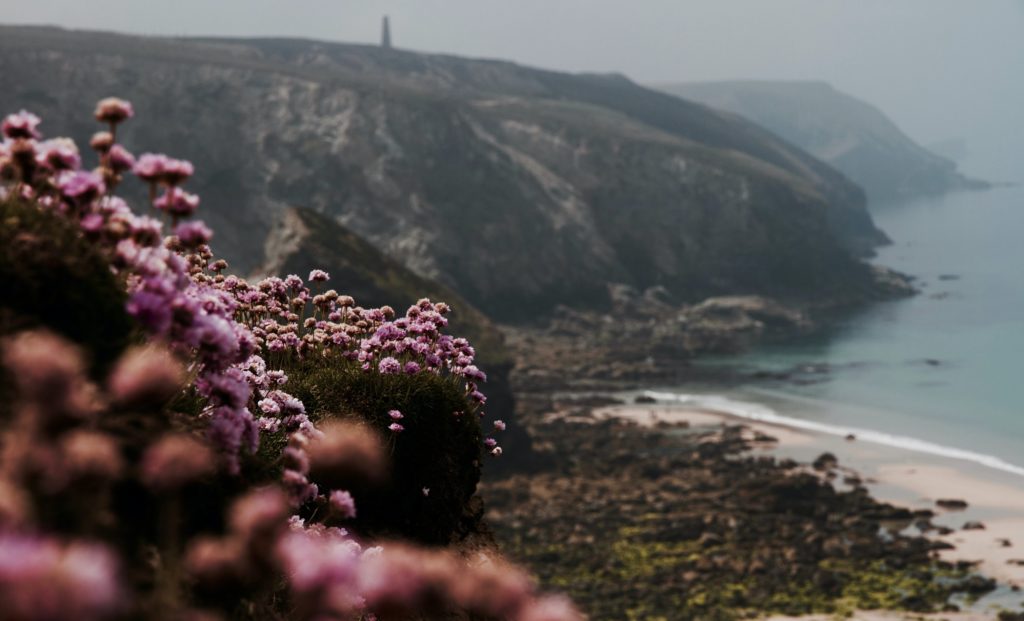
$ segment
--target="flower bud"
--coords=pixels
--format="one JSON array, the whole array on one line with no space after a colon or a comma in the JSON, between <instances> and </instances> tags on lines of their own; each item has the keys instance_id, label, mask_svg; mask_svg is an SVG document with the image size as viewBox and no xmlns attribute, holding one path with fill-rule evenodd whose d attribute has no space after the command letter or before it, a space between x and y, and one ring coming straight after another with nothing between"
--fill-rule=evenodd
<instances>
[{"instance_id":1,"label":"flower bud","mask_svg":"<svg viewBox=\"0 0 1024 621\"><path fill-rule=\"evenodd\" d=\"M108 390L114 404L121 407L143 408L148 407L160 408L181 390L184 379L184 370L176 358L166 349L153 346L133 348L121 357L108 379Z\"/></svg>"},{"instance_id":2,"label":"flower bud","mask_svg":"<svg viewBox=\"0 0 1024 621\"><path fill-rule=\"evenodd\" d=\"M133 108L130 102L114 97L109 97L98 102L94 113L97 121L113 124L119 123L132 117L134 114Z\"/></svg>"},{"instance_id":3,"label":"flower bud","mask_svg":"<svg viewBox=\"0 0 1024 621\"><path fill-rule=\"evenodd\" d=\"M310 442L307 451L310 461L310 480L332 489L357 489L379 484L385 479L387 467L386 459L380 437L367 426L350 422L332 422L322 428L323 435Z\"/></svg>"},{"instance_id":4,"label":"flower bud","mask_svg":"<svg viewBox=\"0 0 1024 621\"><path fill-rule=\"evenodd\" d=\"M61 440L61 451L68 481L76 481L85 479L110 481L119 478L123 469L123 462L120 450L116 442L107 434L92 431L78 430L68 434Z\"/></svg>"},{"instance_id":5,"label":"flower bud","mask_svg":"<svg viewBox=\"0 0 1024 621\"><path fill-rule=\"evenodd\" d=\"M107 153L114 144L114 137L108 130L94 133L90 140L90 147L101 154Z\"/></svg>"},{"instance_id":6,"label":"flower bud","mask_svg":"<svg viewBox=\"0 0 1024 621\"><path fill-rule=\"evenodd\" d=\"M173 490L214 473L216 469L216 459L209 447L192 436L185 434L171 434L163 437L147 449L142 459L140 477L144 484L156 491Z\"/></svg>"}]
</instances>

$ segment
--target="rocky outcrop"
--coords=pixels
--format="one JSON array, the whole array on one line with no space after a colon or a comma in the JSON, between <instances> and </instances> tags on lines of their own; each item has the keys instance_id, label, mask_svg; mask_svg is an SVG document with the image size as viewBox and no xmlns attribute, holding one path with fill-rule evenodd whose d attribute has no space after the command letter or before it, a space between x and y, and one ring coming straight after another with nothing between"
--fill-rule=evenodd
<instances>
[{"instance_id":1,"label":"rocky outcrop","mask_svg":"<svg viewBox=\"0 0 1024 621\"><path fill-rule=\"evenodd\" d=\"M513 384L521 391L622 387L636 383L655 385L680 381L690 372L690 360L698 354L738 352L766 337L801 333L812 329L814 324L806 312L760 296L737 296L710 298L696 305L677 306L667 302L665 290L654 288L641 292L620 284L609 288L614 308L607 313L560 307L545 326L505 326L504 330L516 358Z\"/></svg>"},{"instance_id":2,"label":"rocky outcrop","mask_svg":"<svg viewBox=\"0 0 1024 621\"><path fill-rule=\"evenodd\" d=\"M823 82L736 81L724 82L674 84L661 87L667 92L748 118L835 167L866 190L873 203L893 201L921 195L933 195L961 189L980 189L988 187L987 183L967 178L957 172L955 162L922 147L905 134L876 107L839 91Z\"/></svg>"},{"instance_id":3,"label":"rocky outcrop","mask_svg":"<svg viewBox=\"0 0 1024 621\"><path fill-rule=\"evenodd\" d=\"M300 203L345 226L417 274L446 285L492 317L519 321L547 315L560 304L585 309L609 307L608 283L624 283L640 291L660 286L675 305L735 293L766 295L788 301L827 301L848 291L871 291L873 276L855 257L885 240L865 211L863 193L835 170L750 122L638 86L621 76L575 75L531 69L504 62L473 60L368 47L293 40L159 39L43 28L5 27L0 29L1 110L32 109L47 118L46 133L86 139L95 128L78 120L95 99L114 94L130 99L147 123L127 123L121 135L128 148L162 150L195 161L197 172L189 187L203 196L202 212L218 232L214 248L244 272L260 264L265 240L287 206Z\"/></svg>"}]
</instances>

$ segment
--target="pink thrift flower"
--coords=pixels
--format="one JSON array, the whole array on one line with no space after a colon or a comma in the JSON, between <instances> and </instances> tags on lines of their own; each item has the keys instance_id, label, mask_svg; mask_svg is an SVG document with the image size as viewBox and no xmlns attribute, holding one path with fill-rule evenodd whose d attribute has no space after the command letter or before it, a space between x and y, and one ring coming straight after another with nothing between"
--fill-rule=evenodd
<instances>
[{"instance_id":1,"label":"pink thrift flower","mask_svg":"<svg viewBox=\"0 0 1024 621\"><path fill-rule=\"evenodd\" d=\"M497 446L498 447L494 447L491 451L491 454L496 457L500 457L502 455L503 451L501 447Z\"/></svg>"},{"instance_id":2,"label":"pink thrift flower","mask_svg":"<svg viewBox=\"0 0 1024 621\"><path fill-rule=\"evenodd\" d=\"M105 221L102 215L98 213L90 213L82 218L80 224L82 230L88 233L99 233L103 228L105 224Z\"/></svg>"},{"instance_id":3,"label":"pink thrift flower","mask_svg":"<svg viewBox=\"0 0 1024 621\"><path fill-rule=\"evenodd\" d=\"M319 269L315 269L311 271L307 280L314 282L325 282L329 280L329 275L326 271Z\"/></svg>"},{"instance_id":4,"label":"pink thrift flower","mask_svg":"<svg viewBox=\"0 0 1024 621\"><path fill-rule=\"evenodd\" d=\"M22 333L1 342L3 364L11 371L11 379L23 400L39 406L44 413L51 415L69 415L83 418L93 412L92 394L85 380L85 366L80 350L69 342L49 332L39 331Z\"/></svg>"},{"instance_id":5,"label":"pink thrift flower","mask_svg":"<svg viewBox=\"0 0 1024 621\"><path fill-rule=\"evenodd\" d=\"M498 431L505 431L506 427L506 425L504 421L500 420L495 420L493 424L494 428Z\"/></svg>"},{"instance_id":6,"label":"pink thrift flower","mask_svg":"<svg viewBox=\"0 0 1024 621\"><path fill-rule=\"evenodd\" d=\"M164 172L166 166L169 159L166 155L161 154L145 153L137 159L133 171L138 177L144 181L152 183L159 181ZM96 135L93 140L98 139Z\"/></svg>"},{"instance_id":7,"label":"pink thrift flower","mask_svg":"<svg viewBox=\"0 0 1024 621\"><path fill-rule=\"evenodd\" d=\"M207 588L215 589L222 586L233 587L237 585L240 576L244 571L244 565L248 559L241 541L235 538L218 538L202 536L193 538L188 545L184 560L184 565L187 573L198 585L211 585Z\"/></svg>"},{"instance_id":8,"label":"pink thrift flower","mask_svg":"<svg viewBox=\"0 0 1024 621\"><path fill-rule=\"evenodd\" d=\"M330 507L335 514L342 519L352 519L356 517L356 507L354 499L348 491L337 490L331 493L329 497Z\"/></svg>"},{"instance_id":9,"label":"pink thrift flower","mask_svg":"<svg viewBox=\"0 0 1024 621\"><path fill-rule=\"evenodd\" d=\"M130 102L114 97L109 97L98 102L94 113L97 121L113 124L117 124L134 116L134 111Z\"/></svg>"},{"instance_id":10,"label":"pink thrift flower","mask_svg":"<svg viewBox=\"0 0 1024 621\"><path fill-rule=\"evenodd\" d=\"M393 424L389 425L388 429L395 433L399 433L403 431L405 429L404 428L401 424L397 423L391 423Z\"/></svg>"},{"instance_id":11,"label":"pink thrift flower","mask_svg":"<svg viewBox=\"0 0 1024 621\"><path fill-rule=\"evenodd\" d=\"M402 371L402 365L398 360L392 357L385 357L378 363L378 369L381 374L396 374Z\"/></svg>"},{"instance_id":12,"label":"pink thrift flower","mask_svg":"<svg viewBox=\"0 0 1024 621\"><path fill-rule=\"evenodd\" d=\"M526 605L517 618L521 621L584 621L584 617L566 596L544 596Z\"/></svg>"},{"instance_id":13,"label":"pink thrift flower","mask_svg":"<svg viewBox=\"0 0 1024 621\"><path fill-rule=\"evenodd\" d=\"M64 469L63 474L71 480L89 479L96 480L113 480L119 478L124 467L119 447L109 435L92 431L77 430L69 433L61 439L61 452Z\"/></svg>"},{"instance_id":14,"label":"pink thrift flower","mask_svg":"<svg viewBox=\"0 0 1024 621\"><path fill-rule=\"evenodd\" d=\"M164 164L163 172L160 180L170 186L176 186L185 181L194 174L194 168L190 161L182 160L172 159L168 158Z\"/></svg>"},{"instance_id":15,"label":"pink thrift flower","mask_svg":"<svg viewBox=\"0 0 1024 621\"><path fill-rule=\"evenodd\" d=\"M108 130L94 133L90 140L90 147L99 153L104 154L114 145L114 137Z\"/></svg>"},{"instance_id":16,"label":"pink thrift flower","mask_svg":"<svg viewBox=\"0 0 1024 621\"><path fill-rule=\"evenodd\" d=\"M259 401L258 405L260 409L264 414L272 416L280 415L281 407L275 400L267 398Z\"/></svg>"},{"instance_id":17,"label":"pink thrift flower","mask_svg":"<svg viewBox=\"0 0 1024 621\"><path fill-rule=\"evenodd\" d=\"M115 143L107 152L107 165L115 172L120 173L130 170L135 166L136 162L134 156L120 145Z\"/></svg>"},{"instance_id":18,"label":"pink thrift flower","mask_svg":"<svg viewBox=\"0 0 1024 621\"><path fill-rule=\"evenodd\" d=\"M114 403L121 407L161 406L182 389L185 376L183 367L168 350L154 346L135 347L121 357L107 380L108 391Z\"/></svg>"},{"instance_id":19,"label":"pink thrift flower","mask_svg":"<svg viewBox=\"0 0 1024 621\"><path fill-rule=\"evenodd\" d=\"M201 221L190 221L178 225L175 229L174 232L184 246L188 248L196 248L204 244L208 244L213 234L212 230Z\"/></svg>"},{"instance_id":20,"label":"pink thrift flower","mask_svg":"<svg viewBox=\"0 0 1024 621\"><path fill-rule=\"evenodd\" d=\"M234 502L230 510L229 521L231 531L245 542L250 549L263 550L273 549L278 534L285 529L291 512L288 499L283 491L276 487L266 487L249 492Z\"/></svg>"},{"instance_id":21,"label":"pink thrift flower","mask_svg":"<svg viewBox=\"0 0 1024 621\"><path fill-rule=\"evenodd\" d=\"M29 112L23 110L17 113L8 115L0 125L0 131L5 136L12 139L24 138L35 139L41 138L37 128L41 121L39 117Z\"/></svg>"},{"instance_id":22,"label":"pink thrift flower","mask_svg":"<svg viewBox=\"0 0 1024 621\"><path fill-rule=\"evenodd\" d=\"M186 217L190 216L195 212L199 205L200 200L198 196L172 187L154 201L154 205L156 208L178 217Z\"/></svg>"},{"instance_id":23,"label":"pink thrift flower","mask_svg":"<svg viewBox=\"0 0 1024 621\"><path fill-rule=\"evenodd\" d=\"M172 434L166 435L150 446L144 454L141 465L141 478L145 485L155 490L173 490L212 474L217 469L213 453L205 444L188 434Z\"/></svg>"},{"instance_id":24,"label":"pink thrift flower","mask_svg":"<svg viewBox=\"0 0 1024 621\"><path fill-rule=\"evenodd\" d=\"M468 365L463 370L463 375L468 378L477 381L486 381L486 374L473 365Z\"/></svg>"},{"instance_id":25,"label":"pink thrift flower","mask_svg":"<svg viewBox=\"0 0 1024 621\"><path fill-rule=\"evenodd\" d=\"M37 148L37 159L42 163L57 171L78 169L81 161L78 149L74 142L67 138L56 138L40 143Z\"/></svg>"},{"instance_id":26,"label":"pink thrift flower","mask_svg":"<svg viewBox=\"0 0 1024 621\"><path fill-rule=\"evenodd\" d=\"M88 203L105 193L106 187L101 176L94 173L82 171L66 171L58 177L57 184L63 196L79 203Z\"/></svg>"},{"instance_id":27,"label":"pink thrift flower","mask_svg":"<svg viewBox=\"0 0 1024 621\"><path fill-rule=\"evenodd\" d=\"M380 436L367 426L349 422L338 421L329 423L321 428L322 436L312 440L306 450L309 459L311 480L333 489L356 488L362 485L379 483L387 475L387 458Z\"/></svg>"},{"instance_id":28,"label":"pink thrift flower","mask_svg":"<svg viewBox=\"0 0 1024 621\"><path fill-rule=\"evenodd\" d=\"M400 411L396 410L390 410L388 413L391 419L395 420L396 421L400 420L404 417L402 413Z\"/></svg>"},{"instance_id":29,"label":"pink thrift flower","mask_svg":"<svg viewBox=\"0 0 1024 621\"><path fill-rule=\"evenodd\" d=\"M52 539L6 533L0 533L0 600L3 604L3 617L11 619L78 619L82 621L98 621L112 616L119 611L124 602L117 574L117 561L113 553L104 546L75 542L64 544Z\"/></svg>"},{"instance_id":30,"label":"pink thrift flower","mask_svg":"<svg viewBox=\"0 0 1024 621\"><path fill-rule=\"evenodd\" d=\"M493 448L497 446L497 441L493 438L488 437L484 441L485 446L490 449L491 448Z\"/></svg>"}]
</instances>

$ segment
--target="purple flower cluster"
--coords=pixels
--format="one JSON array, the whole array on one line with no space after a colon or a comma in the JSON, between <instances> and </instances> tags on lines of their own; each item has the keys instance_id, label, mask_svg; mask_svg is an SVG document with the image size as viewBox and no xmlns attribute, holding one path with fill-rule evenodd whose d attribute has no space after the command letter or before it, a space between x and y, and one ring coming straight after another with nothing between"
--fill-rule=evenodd
<instances>
[{"instance_id":1,"label":"purple flower cluster","mask_svg":"<svg viewBox=\"0 0 1024 621\"><path fill-rule=\"evenodd\" d=\"M315 294L299 276L269 277L255 283L233 276L223 276L206 255L192 255L195 259L192 279L232 298L235 318L249 327L265 360L279 367L288 367L296 360L311 358L343 359L368 373L376 372L383 375L434 373L461 382L471 412L484 416L482 408L488 398L478 388L487 376L474 364L476 352L466 339L445 334L450 306L424 298L408 308L404 316L398 317L392 307L368 308L357 306L355 300L332 289ZM327 283L330 277L324 270L314 270L309 275L310 282ZM392 432L401 432L405 427L396 421L389 426ZM493 444L487 448L493 456L499 456L502 449ZM263 415L276 415L274 406L268 403ZM264 429L278 429L269 422L262 421ZM503 422L496 430L504 430Z\"/></svg>"},{"instance_id":2,"label":"purple flower cluster","mask_svg":"<svg viewBox=\"0 0 1024 621\"><path fill-rule=\"evenodd\" d=\"M119 610L123 596L115 555L103 545L76 542L64 543L52 538L0 532L0 601L3 607L2 617L11 619L24 620L38 619L43 620L80 619L84 621L97 621L111 616Z\"/></svg>"},{"instance_id":3,"label":"purple flower cluster","mask_svg":"<svg viewBox=\"0 0 1024 621\"><path fill-rule=\"evenodd\" d=\"M80 352L57 337L31 333L3 344L3 359L19 395L10 425L0 420L0 595L5 615L24 620L101 619L138 613L147 597L165 607L167 595L207 587L228 594L228 612L238 605L234 594L285 581L296 618L337 618L405 615L438 606L519 621L575 621L581 617L561 600L539 598L520 570L487 559L469 563L450 554L394 544L365 550L343 530L325 525L356 517L356 503L343 482L379 486L387 467L383 440L369 427L339 423L318 430L307 416L303 403L283 390L289 379L282 369L297 360L328 356L366 372L386 375L434 373L464 387L469 412L480 412L486 399L478 387L487 377L473 364L476 353L468 341L445 334L449 306L422 299L397 318L392 307L367 309L333 290L313 293L300 277L268 278L253 284L225 272L208 247L212 232L200 221L183 221L194 213L200 200L179 187L194 173L191 163L152 153L135 158L116 142L117 125L135 116L130 103L110 97L96 105L95 119L110 126L89 141L101 163L95 172L84 170L78 148L68 139L41 140L38 117L24 111L6 117L0 125L0 200L14 195L78 222L83 236L104 252L128 289L127 311L157 345L131 350L117 364L103 388L89 382ZM282 479L273 486L250 491L231 505L226 534L152 544L159 552L151 594L144 593L146 581L120 581L118 567L133 561L96 542L43 536L35 499L54 502L79 490L95 490L96 515L79 513L83 532L110 531L113 512L101 506L116 483L131 477L159 503L224 471L239 473L241 453L257 451L261 433L286 435L287 443L281 454ZM111 434L96 430L100 412L109 407L118 414L161 411L187 378L203 404L199 422L205 438L178 427L127 451ZM160 219L135 214L113 191L129 170L149 186L154 213L176 225L168 238ZM307 524L290 513L312 502L321 521ZM403 413L390 410L391 432L402 432ZM167 615L187 617L192 613L181 599ZM307 281L320 284L330 281L324 270L312 270ZM491 437L486 446L497 456L502 450Z\"/></svg>"}]
</instances>

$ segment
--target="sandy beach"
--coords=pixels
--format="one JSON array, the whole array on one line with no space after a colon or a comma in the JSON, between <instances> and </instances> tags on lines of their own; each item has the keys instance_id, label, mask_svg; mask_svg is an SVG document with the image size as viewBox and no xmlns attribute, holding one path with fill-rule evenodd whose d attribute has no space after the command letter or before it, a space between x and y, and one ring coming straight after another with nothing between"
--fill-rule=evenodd
<instances>
[{"instance_id":1,"label":"sandy beach","mask_svg":"<svg viewBox=\"0 0 1024 621\"><path fill-rule=\"evenodd\" d=\"M912 452L906 450L761 422L755 422L721 411L698 409L676 404L629 404L595 409L595 418L614 417L631 421L643 426L682 425L705 427L740 424L750 429L752 436L762 438L755 448L808 463L825 451L834 454L845 474L857 473L875 497L913 509L930 509L936 512L935 522L953 530L944 536L933 531L927 535L955 546L940 553L945 560L978 562L978 571L1007 585L995 596L1004 602L1015 597L1011 589L1024 586L1024 478L971 463ZM968 506L961 510L948 510L935 505L938 499L964 500ZM984 528L963 528L971 522L980 523ZM771 436L775 442L763 441L763 436ZM901 618L897 616L883 616L878 619Z\"/></svg>"}]
</instances>

